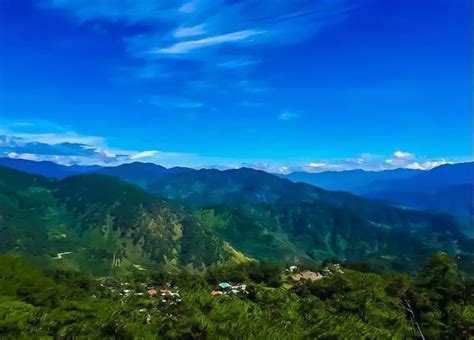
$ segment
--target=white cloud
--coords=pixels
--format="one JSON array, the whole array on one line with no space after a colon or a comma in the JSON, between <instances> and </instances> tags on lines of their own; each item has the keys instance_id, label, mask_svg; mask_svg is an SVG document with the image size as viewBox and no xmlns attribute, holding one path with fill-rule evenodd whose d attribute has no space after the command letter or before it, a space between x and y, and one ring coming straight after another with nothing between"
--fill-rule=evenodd
<instances>
[{"instance_id":1,"label":"white cloud","mask_svg":"<svg viewBox=\"0 0 474 340\"><path fill-rule=\"evenodd\" d=\"M385 163L391 166L397 167L401 167L401 168L405 167L416 158L416 155L412 153L401 151L400 152L399 150L394 152L391 158L385 160Z\"/></svg>"},{"instance_id":2,"label":"white cloud","mask_svg":"<svg viewBox=\"0 0 474 340\"><path fill-rule=\"evenodd\" d=\"M407 152L399 151L395 151L397 152L394 152L393 156L398 159L411 159L415 158L415 155L411 153Z\"/></svg>"},{"instance_id":3,"label":"white cloud","mask_svg":"<svg viewBox=\"0 0 474 340\"><path fill-rule=\"evenodd\" d=\"M26 153L19 154L15 152L11 152L7 154L7 158L22 159L35 161L39 161L43 159L39 156L34 154Z\"/></svg>"},{"instance_id":4,"label":"white cloud","mask_svg":"<svg viewBox=\"0 0 474 340\"><path fill-rule=\"evenodd\" d=\"M388 165L388 169L398 168L402 168L420 170L430 170L441 165L453 163L444 159L435 160L431 159L421 158L417 157L415 154L408 152L401 151L397 151L393 153L392 157L385 160L385 164Z\"/></svg>"},{"instance_id":5,"label":"white cloud","mask_svg":"<svg viewBox=\"0 0 474 340\"><path fill-rule=\"evenodd\" d=\"M419 162L415 162L409 163L406 167L407 169L426 170L430 170L436 167L447 164L452 164L452 162L449 162L444 160L440 160L438 161L433 161Z\"/></svg>"},{"instance_id":6,"label":"white cloud","mask_svg":"<svg viewBox=\"0 0 474 340\"><path fill-rule=\"evenodd\" d=\"M5 155L9 158L17 158L18 156L19 155L15 152L10 152Z\"/></svg>"},{"instance_id":7,"label":"white cloud","mask_svg":"<svg viewBox=\"0 0 474 340\"><path fill-rule=\"evenodd\" d=\"M261 34L265 33L264 31L248 30L242 30L244 31L239 31L210 37L197 40L190 40L182 42L179 42L169 47L156 49L151 51L152 54L184 54L196 49L218 45L226 43L233 42L243 41Z\"/></svg>"},{"instance_id":8,"label":"white cloud","mask_svg":"<svg viewBox=\"0 0 474 340\"><path fill-rule=\"evenodd\" d=\"M204 29L205 25L203 24L199 24L201 25L197 25L189 27L180 27L175 30L174 35L177 38L183 38L188 37L201 35L205 33Z\"/></svg>"},{"instance_id":9,"label":"white cloud","mask_svg":"<svg viewBox=\"0 0 474 340\"><path fill-rule=\"evenodd\" d=\"M156 156L156 155L160 152L155 150L151 150L149 151L145 151L139 152L130 156L129 158L132 160L136 160L144 158L148 158Z\"/></svg>"},{"instance_id":10,"label":"white cloud","mask_svg":"<svg viewBox=\"0 0 474 340\"><path fill-rule=\"evenodd\" d=\"M327 163L322 163L322 162L320 163L312 162L307 165L310 167L315 168L326 167L327 165Z\"/></svg>"},{"instance_id":11,"label":"white cloud","mask_svg":"<svg viewBox=\"0 0 474 340\"><path fill-rule=\"evenodd\" d=\"M117 155L113 152L109 150L96 148L91 148L95 154L96 154L103 157L108 158L115 158Z\"/></svg>"}]
</instances>

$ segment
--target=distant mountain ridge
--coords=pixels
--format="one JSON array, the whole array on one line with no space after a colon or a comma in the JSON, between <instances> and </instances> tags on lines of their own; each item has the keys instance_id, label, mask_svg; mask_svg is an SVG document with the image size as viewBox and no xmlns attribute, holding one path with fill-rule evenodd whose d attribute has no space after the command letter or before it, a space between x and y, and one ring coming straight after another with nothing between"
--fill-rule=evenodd
<instances>
[{"instance_id":1,"label":"distant mountain ridge","mask_svg":"<svg viewBox=\"0 0 474 340\"><path fill-rule=\"evenodd\" d=\"M386 181L376 182L371 188L367 188L365 192L361 193L365 197L385 200L397 203L412 208L445 212L464 218L472 218L474 215L474 203L473 199L474 185L474 162L468 163L446 164L408 178L391 181Z\"/></svg>"},{"instance_id":2,"label":"distant mountain ridge","mask_svg":"<svg viewBox=\"0 0 474 340\"><path fill-rule=\"evenodd\" d=\"M115 176L145 188L152 182L168 175L183 173L190 171L194 171L194 169L181 167L166 168L162 166L151 163L132 162L134 163L128 163L113 167L103 167L89 172L112 176Z\"/></svg>"},{"instance_id":3,"label":"distant mountain ridge","mask_svg":"<svg viewBox=\"0 0 474 340\"><path fill-rule=\"evenodd\" d=\"M315 173L297 173L273 176L284 178L296 183L305 183L328 190L344 191L369 198L384 200L398 205L416 209L437 211L452 214L464 219L472 217L474 209L472 196L474 179L474 163L445 164L429 171L405 169L386 170L377 172L360 170L334 171ZM65 166L50 162L38 162L16 159L0 158L0 164L15 169L56 179L61 179L83 173L96 173L118 177L156 193L176 199L184 199L184 196L196 196L194 199L187 197L187 201L200 206L201 202L196 202L199 191L205 189L190 185L201 185L205 182L221 185L235 186L232 177L222 174L231 174L239 169L222 171L214 169L205 169L199 170L181 167L167 168L151 163L134 162L111 167L85 166ZM253 197L254 202L270 202L275 200L274 194L259 186L258 192L251 193L258 183L256 177L231 198L228 191L225 197L214 191L214 202L209 198L205 198L206 203L221 203L224 198L231 203L239 201L236 196L247 196L247 202L253 194L258 195ZM182 183L175 185L176 190L169 189L174 181L188 181L188 186L183 189L188 191L189 195L184 192L179 193L178 190ZM240 176L253 170L240 168ZM192 176L204 180L191 181Z\"/></svg>"},{"instance_id":4,"label":"distant mountain ridge","mask_svg":"<svg viewBox=\"0 0 474 340\"><path fill-rule=\"evenodd\" d=\"M278 174L278 176L288 179L294 182L302 182L323 188L327 190L346 191L354 193L360 193L365 191L368 186L377 181L381 181L398 180L412 177L416 174L422 173L421 170L404 169L400 169L377 171L367 171L359 169L340 171L326 171L318 173L300 172L295 172L288 174Z\"/></svg>"},{"instance_id":5,"label":"distant mountain ridge","mask_svg":"<svg viewBox=\"0 0 474 340\"><path fill-rule=\"evenodd\" d=\"M36 161L20 159L6 158L0 158L0 166L3 166L33 174L55 179L61 179L80 174L90 174L94 173L117 177L133 183L142 187L146 187L148 183L158 179L169 174L175 174L195 170L191 168L181 167L164 168L165 167L152 163L135 162L122 164L115 166L103 166L93 165L89 166L75 165L67 166L48 161Z\"/></svg>"},{"instance_id":6,"label":"distant mountain ridge","mask_svg":"<svg viewBox=\"0 0 474 340\"><path fill-rule=\"evenodd\" d=\"M415 189L433 189L446 188L452 186L464 185L474 183L474 162L467 162L469 163L448 164L442 165L427 171L423 171L404 178L393 179L392 181L388 180L379 180L372 182L372 184L358 193L365 194L369 192L384 191L394 190L394 188Z\"/></svg>"},{"instance_id":7,"label":"distant mountain ridge","mask_svg":"<svg viewBox=\"0 0 474 340\"><path fill-rule=\"evenodd\" d=\"M474 162L453 164L445 164L428 171L424 171L404 169L399 169L377 172L371 172L360 170L354 170L338 172L306 173L295 173L281 176L296 182L303 182L322 187L326 189L347 191L365 197L384 200L408 207L418 209L445 212L465 218L473 216L474 209L473 200L474 170Z\"/></svg>"},{"instance_id":8,"label":"distant mountain ridge","mask_svg":"<svg viewBox=\"0 0 474 340\"><path fill-rule=\"evenodd\" d=\"M81 173L96 171L102 167L94 165L88 166L83 166L77 165L67 166L48 161L36 161L20 159L9 158L0 158L0 166L3 166L33 174L56 179L61 179Z\"/></svg>"}]
</instances>

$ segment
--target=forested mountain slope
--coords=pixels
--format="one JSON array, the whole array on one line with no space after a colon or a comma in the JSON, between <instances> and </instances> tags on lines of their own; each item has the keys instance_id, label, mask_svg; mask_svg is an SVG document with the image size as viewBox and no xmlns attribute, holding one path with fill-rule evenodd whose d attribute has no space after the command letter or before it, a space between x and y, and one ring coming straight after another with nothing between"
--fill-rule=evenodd
<instances>
[{"instance_id":1,"label":"forested mountain slope","mask_svg":"<svg viewBox=\"0 0 474 340\"><path fill-rule=\"evenodd\" d=\"M201 224L198 217L178 204L170 204L135 186L115 178L98 175L82 175L68 178L62 181L54 181L9 169L0 167L0 250L13 252L29 256L40 262L49 263L59 263L62 267L75 269L100 275L116 271L140 270L144 267L168 266L172 267L189 264L200 266L226 260L232 258L232 252L213 232Z\"/></svg>"},{"instance_id":2,"label":"forested mountain slope","mask_svg":"<svg viewBox=\"0 0 474 340\"><path fill-rule=\"evenodd\" d=\"M299 204L243 204L220 206L204 209L203 218L223 238L232 244L236 249L256 259L277 261L287 263L308 263L333 258L341 260L362 261L379 270L415 271L432 254L438 251L443 251L457 257L464 270L470 271L473 258L473 242L462 235L456 230L456 222L448 216L427 216L414 214L413 219L402 226L397 224L379 223L367 219L353 210L319 203L301 203Z\"/></svg>"},{"instance_id":3,"label":"forested mountain slope","mask_svg":"<svg viewBox=\"0 0 474 340\"><path fill-rule=\"evenodd\" d=\"M315 203L344 208L354 211L361 217L372 222L379 223L401 228L409 228L420 226L425 226L431 229L444 230L456 234L456 221L445 214L436 214L400 208L384 201L368 199L344 192L328 191L303 183L295 183L261 171L245 168L233 170L221 171L207 169L168 176L152 184L148 189L163 197L181 201L197 207L244 203L261 204L288 204L297 205L301 203Z\"/></svg>"}]
</instances>

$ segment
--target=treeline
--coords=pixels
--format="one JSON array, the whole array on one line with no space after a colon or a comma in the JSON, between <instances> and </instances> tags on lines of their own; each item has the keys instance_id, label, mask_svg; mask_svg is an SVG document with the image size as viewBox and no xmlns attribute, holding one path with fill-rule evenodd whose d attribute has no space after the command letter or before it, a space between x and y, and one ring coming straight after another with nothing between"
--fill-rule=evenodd
<instances>
[{"instance_id":1,"label":"treeline","mask_svg":"<svg viewBox=\"0 0 474 340\"><path fill-rule=\"evenodd\" d=\"M306 338L339 339L467 339L474 334L474 281L457 268L455 261L445 254L440 253L433 256L416 276L398 273L385 275L358 271L343 267L341 271L334 271L318 281L293 282L283 269L275 264L254 262L213 266L203 273L189 269L174 273L160 272L127 279L91 279L75 272L39 269L12 255L0 255L0 338L82 338L95 339L170 338L185 339L202 338L261 339L302 339ZM211 296L219 282L247 283L247 294ZM169 287L180 297L171 303L163 297L147 297L147 290Z\"/></svg>"}]
</instances>

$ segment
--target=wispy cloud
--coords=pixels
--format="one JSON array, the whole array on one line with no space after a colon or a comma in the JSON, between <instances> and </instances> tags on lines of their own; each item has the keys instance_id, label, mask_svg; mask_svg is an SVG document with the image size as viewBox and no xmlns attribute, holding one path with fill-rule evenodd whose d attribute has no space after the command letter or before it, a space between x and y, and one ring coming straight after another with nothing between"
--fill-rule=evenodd
<instances>
[{"instance_id":1,"label":"wispy cloud","mask_svg":"<svg viewBox=\"0 0 474 340\"><path fill-rule=\"evenodd\" d=\"M328 164L327 163L319 162L320 163L316 162L312 162L308 164L309 167L314 168L323 168L328 166Z\"/></svg>"},{"instance_id":2,"label":"wispy cloud","mask_svg":"<svg viewBox=\"0 0 474 340\"><path fill-rule=\"evenodd\" d=\"M254 65L258 64L262 61L258 59L244 58L240 58L238 59L234 59L223 62L217 64L218 67L229 69L233 69L245 67Z\"/></svg>"},{"instance_id":3,"label":"wispy cloud","mask_svg":"<svg viewBox=\"0 0 474 340\"><path fill-rule=\"evenodd\" d=\"M184 38L201 35L205 33L204 29L205 25L203 24L199 24L201 25L197 25L190 27L179 27L175 30L174 35L174 37L179 38Z\"/></svg>"},{"instance_id":4,"label":"wispy cloud","mask_svg":"<svg viewBox=\"0 0 474 340\"><path fill-rule=\"evenodd\" d=\"M347 0L281 1L264 0L260 1L247 0L232 2L222 0L208 1L192 0L185 3L167 0L123 0L119 1L97 0L41 0L42 8L61 8L82 23L92 22L96 25L105 22L112 22L127 26L143 24L146 29L142 30L136 29L127 31L123 38L128 52L132 57L144 60L156 57L166 65L166 58L174 57L194 59L202 63L215 66L215 61L230 56L214 47L225 44L231 48L232 55L239 55L243 60L250 57L248 49L242 48L253 42L253 48L277 46L291 44L306 40L319 33L323 27L335 24L346 18L361 0L351 1ZM227 63L224 59L219 67L243 66L245 62ZM204 52L208 57L201 57Z\"/></svg>"},{"instance_id":5,"label":"wispy cloud","mask_svg":"<svg viewBox=\"0 0 474 340\"><path fill-rule=\"evenodd\" d=\"M295 119L299 117L299 113L293 111L285 110L286 111L282 111L278 116L278 120L283 121L287 121Z\"/></svg>"},{"instance_id":6,"label":"wispy cloud","mask_svg":"<svg viewBox=\"0 0 474 340\"><path fill-rule=\"evenodd\" d=\"M102 38L109 34L114 41L118 38L122 40L123 56L112 66L115 71L109 78L119 83L139 83L156 84L159 90L173 82L173 89L169 93L180 95L184 92L190 99L179 101L159 96L143 101L162 109L193 110L211 108L221 101L237 105L248 103L247 108L256 108L264 96L274 89L274 85L268 86L272 82L267 74L255 72L257 65L265 66L269 54L268 50L303 42L320 33L323 28L339 23L346 18L361 0L305 0L283 1L264 0L260 1L248 0L237 1L215 0L211 1L205 0L174 1L170 0L40 0L40 8L48 10L62 11L66 16L82 26L100 27ZM201 81L213 88L212 96L201 88L188 88L186 84ZM295 115L282 113L281 120L295 119ZM231 102L240 95L246 100Z\"/></svg>"},{"instance_id":7,"label":"wispy cloud","mask_svg":"<svg viewBox=\"0 0 474 340\"><path fill-rule=\"evenodd\" d=\"M266 33L264 31L246 30L242 31L234 32L210 37L197 40L190 40L182 42L179 42L171 46L165 48L161 48L156 50L153 50L149 53L156 54L184 54L196 49L233 42L237 42L247 40L251 40L250 38Z\"/></svg>"}]
</instances>

